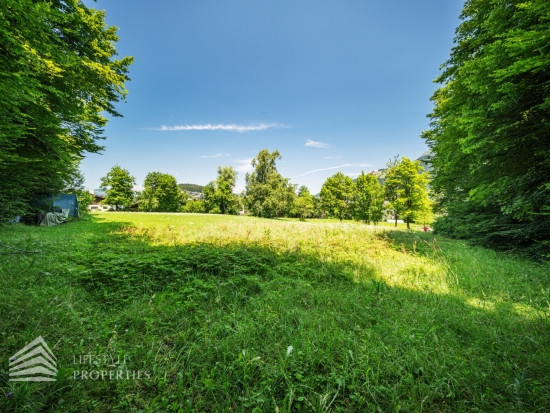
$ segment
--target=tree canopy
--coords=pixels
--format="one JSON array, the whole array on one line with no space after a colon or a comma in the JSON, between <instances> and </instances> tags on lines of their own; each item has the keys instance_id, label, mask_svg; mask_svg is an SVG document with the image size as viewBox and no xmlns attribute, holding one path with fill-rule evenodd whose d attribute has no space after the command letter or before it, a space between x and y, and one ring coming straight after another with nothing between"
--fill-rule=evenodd
<instances>
[{"instance_id":1,"label":"tree canopy","mask_svg":"<svg viewBox=\"0 0 550 413\"><path fill-rule=\"evenodd\" d=\"M341 172L337 172L336 174L326 180L321 189L321 193L320 193L322 204L327 211L338 218L342 222L345 217L352 212L354 204L355 190L355 185L353 181L349 176L345 175Z\"/></svg>"},{"instance_id":2,"label":"tree canopy","mask_svg":"<svg viewBox=\"0 0 550 413\"><path fill-rule=\"evenodd\" d=\"M212 181L203 188L208 211L212 211L224 214L234 214L238 212L238 204L236 200L236 196L233 193L236 183L238 173L233 167L229 166L222 167L218 165L218 175L215 181Z\"/></svg>"},{"instance_id":3,"label":"tree canopy","mask_svg":"<svg viewBox=\"0 0 550 413\"><path fill-rule=\"evenodd\" d=\"M368 223L373 222L377 223L381 221L383 217L384 190L379 182L378 178L374 173L370 174L365 174L364 171L359 175L355 183L355 219L362 220Z\"/></svg>"},{"instance_id":4,"label":"tree canopy","mask_svg":"<svg viewBox=\"0 0 550 413\"><path fill-rule=\"evenodd\" d=\"M413 161L403 156L400 162L397 158L388 163L388 168L386 172L385 189L386 199L389 203L389 207L393 210L396 227L398 218L403 219L406 223L408 228L410 228L410 222L414 220L418 214L424 214L431 209L431 204L428 194L428 187L429 175L426 173L420 173L424 170L419 161Z\"/></svg>"},{"instance_id":5,"label":"tree canopy","mask_svg":"<svg viewBox=\"0 0 550 413\"><path fill-rule=\"evenodd\" d=\"M144 189L140 196L141 201L140 209L150 212L154 211L161 212L178 212L182 198L182 192L178 186L176 179L172 175L159 172L151 172L146 177L144 183Z\"/></svg>"},{"instance_id":6,"label":"tree canopy","mask_svg":"<svg viewBox=\"0 0 550 413\"><path fill-rule=\"evenodd\" d=\"M283 178L276 168L276 161L281 158L280 152L276 150L271 153L266 149L264 149L259 152L258 156L251 161L252 166L255 168L253 172L246 175L246 201L249 209L253 215L257 216L270 218L282 216L291 209L295 195L295 187L289 183L289 178Z\"/></svg>"},{"instance_id":7,"label":"tree canopy","mask_svg":"<svg viewBox=\"0 0 550 413\"><path fill-rule=\"evenodd\" d=\"M59 192L86 152L95 153L103 149L97 142L104 138L103 129L107 122L102 113L121 116L113 104L126 97L125 83L128 79L128 68L132 61L131 57L116 59L115 44L118 40L115 27L105 25L105 12L87 8L80 0L55 0L45 1L23 0L3 0L0 16L0 157L0 221L24 211L28 201L40 196Z\"/></svg>"},{"instance_id":8,"label":"tree canopy","mask_svg":"<svg viewBox=\"0 0 550 413\"><path fill-rule=\"evenodd\" d=\"M487 244L509 247L520 245L548 251L550 227L550 36L550 4L547 0L513 1L502 2L482 0L467 0L462 13L463 23L457 28L454 48L437 81L442 85L433 96L434 109L431 115L431 129L423 134L433 152L434 180L432 185L437 195L438 206L444 217L436 222L436 229L458 237L475 238Z\"/></svg>"},{"instance_id":9,"label":"tree canopy","mask_svg":"<svg viewBox=\"0 0 550 413\"><path fill-rule=\"evenodd\" d=\"M128 170L124 169L117 165L114 165L111 169L105 176L101 178L101 188L106 191L106 196L103 202L108 205L113 205L116 207L127 207L133 202L134 198L133 186L135 185L135 178L131 176Z\"/></svg>"}]
</instances>

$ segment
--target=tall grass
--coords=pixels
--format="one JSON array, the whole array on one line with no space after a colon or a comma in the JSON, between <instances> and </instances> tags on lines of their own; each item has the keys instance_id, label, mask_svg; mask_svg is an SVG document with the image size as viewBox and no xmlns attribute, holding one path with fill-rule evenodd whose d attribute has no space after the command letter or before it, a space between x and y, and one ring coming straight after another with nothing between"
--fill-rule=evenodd
<instances>
[{"instance_id":1,"label":"tall grass","mask_svg":"<svg viewBox=\"0 0 550 413\"><path fill-rule=\"evenodd\" d=\"M0 312L3 326L0 338L0 386L5 397L0 397L0 411L42 411L323 412L371 412L550 411L549 266L516 259L428 234L350 223L273 221L246 217L175 214L104 213L93 215L87 220L52 228L6 227L0 230L0 243L41 253L1 256ZM57 355L59 373L55 383L9 383L7 369L9 357L40 334ZM126 369L150 371L151 380L75 380L75 354L106 354L126 356Z\"/></svg>"}]
</instances>

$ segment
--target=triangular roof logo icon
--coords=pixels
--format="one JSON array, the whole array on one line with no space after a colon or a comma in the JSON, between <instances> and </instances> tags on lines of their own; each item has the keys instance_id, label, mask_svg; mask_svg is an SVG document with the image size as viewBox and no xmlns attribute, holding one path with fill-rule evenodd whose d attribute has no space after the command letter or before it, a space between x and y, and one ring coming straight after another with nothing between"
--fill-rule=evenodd
<instances>
[{"instance_id":1,"label":"triangular roof logo icon","mask_svg":"<svg viewBox=\"0 0 550 413\"><path fill-rule=\"evenodd\" d=\"M42 337L40 336L34 340L19 351L10 358L9 381L56 381L57 367L57 363L56 358Z\"/></svg>"}]
</instances>

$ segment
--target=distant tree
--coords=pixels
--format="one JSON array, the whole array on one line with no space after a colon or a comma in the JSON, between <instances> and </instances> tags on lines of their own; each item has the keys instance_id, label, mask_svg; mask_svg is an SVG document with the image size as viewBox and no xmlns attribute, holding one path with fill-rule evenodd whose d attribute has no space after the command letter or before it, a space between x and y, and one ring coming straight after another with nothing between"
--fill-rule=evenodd
<instances>
[{"instance_id":1,"label":"distant tree","mask_svg":"<svg viewBox=\"0 0 550 413\"><path fill-rule=\"evenodd\" d=\"M84 188L85 177L75 164L73 172L65 179L65 188L63 192L67 193L71 193L76 195L78 203L79 214L86 214L88 211L88 206L92 204L96 197Z\"/></svg>"},{"instance_id":2,"label":"distant tree","mask_svg":"<svg viewBox=\"0 0 550 413\"><path fill-rule=\"evenodd\" d=\"M151 172L146 177L144 183L144 189L140 196L142 203L139 208L150 212L154 211L161 212L174 212L178 211L181 199L181 191L178 186L175 178L171 175L159 172Z\"/></svg>"},{"instance_id":3,"label":"distant tree","mask_svg":"<svg viewBox=\"0 0 550 413\"><path fill-rule=\"evenodd\" d=\"M203 213L207 212L206 207L205 201L199 200L189 200L185 205L183 208L183 212L190 213Z\"/></svg>"},{"instance_id":4,"label":"distant tree","mask_svg":"<svg viewBox=\"0 0 550 413\"><path fill-rule=\"evenodd\" d=\"M135 185L135 178L126 170L115 164L107 174L107 175L101 178L101 189L107 193L103 203L107 205L114 205L117 209L120 207L127 207L133 202L134 198L133 186Z\"/></svg>"},{"instance_id":5,"label":"distant tree","mask_svg":"<svg viewBox=\"0 0 550 413\"><path fill-rule=\"evenodd\" d=\"M203 192L207 210L212 213L230 214L234 214L238 212L238 205L235 194L233 192L237 178L237 172L230 166L223 167L219 166L217 179L209 183L203 187Z\"/></svg>"},{"instance_id":6,"label":"distant tree","mask_svg":"<svg viewBox=\"0 0 550 413\"><path fill-rule=\"evenodd\" d=\"M288 178L283 178L276 168L276 161L282 157L277 150L271 153L267 149L263 149L259 153L257 157L253 159L251 163L254 168L253 172L246 175L245 182L246 180L245 198L249 209L252 215L269 218L278 217L283 215L290 209L295 193L294 186L290 184Z\"/></svg>"},{"instance_id":7,"label":"distant tree","mask_svg":"<svg viewBox=\"0 0 550 413\"><path fill-rule=\"evenodd\" d=\"M219 166L218 169L218 176L216 180L216 199L220 210L222 214L231 213L236 213L237 208L236 203L235 196L233 193L236 183L238 173L230 166L223 167Z\"/></svg>"},{"instance_id":8,"label":"distant tree","mask_svg":"<svg viewBox=\"0 0 550 413\"><path fill-rule=\"evenodd\" d=\"M212 181L203 187L202 192L204 196L204 200L205 208L207 212L213 211L216 207L219 211L216 198L216 181ZM221 214L221 209L220 212Z\"/></svg>"},{"instance_id":9,"label":"distant tree","mask_svg":"<svg viewBox=\"0 0 550 413\"><path fill-rule=\"evenodd\" d=\"M139 202L140 200L139 207L139 211L151 212L156 211L159 205L158 198L156 198L154 189L151 187L146 187L138 196Z\"/></svg>"},{"instance_id":10,"label":"distant tree","mask_svg":"<svg viewBox=\"0 0 550 413\"><path fill-rule=\"evenodd\" d=\"M315 198L311 194L306 186L301 186L298 191L298 195L295 200L292 209L292 214L296 217L300 218L300 220L304 220L313 216L315 211Z\"/></svg>"},{"instance_id":11,"label":"distant tree","mask_svg":"<svg viewBox=\"0 0 550 413\"><path fill-rule=\"evenodd\" d=\"M393 210L396 227L398 218L403 219L407 224L407 228L410 228L410 222L414 219L416 214L424 214L431 209L431 202L428 196L428 191L429 173L420 173L425 169L421 166L419 161L413 161L403 156L400 162L397 158L387 164L388 168L386 172L385 187L386 198L390 204L390 208Z\"/></svg>"},{"instance_id":12,"label":"distant tree","mask_svg":"<svg viewBox=\"0 0 550 413\"><path fill-rule=\"evenodd\" d=\"M355 185L352 179L340 172L337 172L336 174L326 180L321 189L321 199L324 209L330 214L339 218L340 222L351 212L354 204Z\"/></svg>"},{"instance_id":13,"label":"distant tree","mask_svg":"<svg viewBox=\"0 0 550 413\"><path fill-rule=\"evenodd\" d=\"M95 196L88 191L83 189L79 189L79 190L74 191L74 193L77 197L79 213L80 215L89 213L88 212L88 206L92 204L95 200Z\"/></svg>"},{"instance_id":14,"label":"distant tree","mask_svg":"<svg viewBox=\"0 0 550 413\"><path fill-rule=\"evenodd\" d=\"M289 184L288 180L279 175L274 175L274 179L271 180L271 189L268 196L265 200L263 206L264 213L268 216L278 218L287 215L290 211L296 197L295 189L294 185Z\"/></svg>"},{"instance_id":15,"label":"distant tree","mask_svg":"<svg viewBox=\"0 0 550 413\"><path fill-rule=\"evenodd\" d=\"M356 191L355 196L354 215L356 219L365 221L367 223L373 222L376 224L382 220L384 210L383 206L384 202L384 189L380 184L378 178L375 174L365 174L364 171L358 177L355 184Z\"/></svg>"},{"instance_id":16,"label":"distant tree","mask_svg":"<svg viewBox=\"0 0 550 413\"><path fill-rule=\"evenodd\" d=\"M190 192L194 192L201 193L203 190L203 186L195 184L184 183L182 184L178 184L179 188L183 191Z\"/></svg>"}]
</instances>

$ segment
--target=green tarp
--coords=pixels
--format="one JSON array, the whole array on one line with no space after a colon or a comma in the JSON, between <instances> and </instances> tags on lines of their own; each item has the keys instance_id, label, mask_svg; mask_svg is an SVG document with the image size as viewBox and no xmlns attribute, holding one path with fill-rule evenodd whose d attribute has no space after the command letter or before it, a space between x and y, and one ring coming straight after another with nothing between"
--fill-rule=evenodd
<instances>
[{"instance_id":1,"label":"green tarp","mask_svg":"<svg viewBox=\"0 0 550 413\"><path fill-rule=\"evenodd\" d=\"M66 222L69 215L70 211L69 209L62 209L61 213L50 212L46 214L43 220L40 224L40 226L52 226L64 223Z\"/></svg>"}]
</instances>

